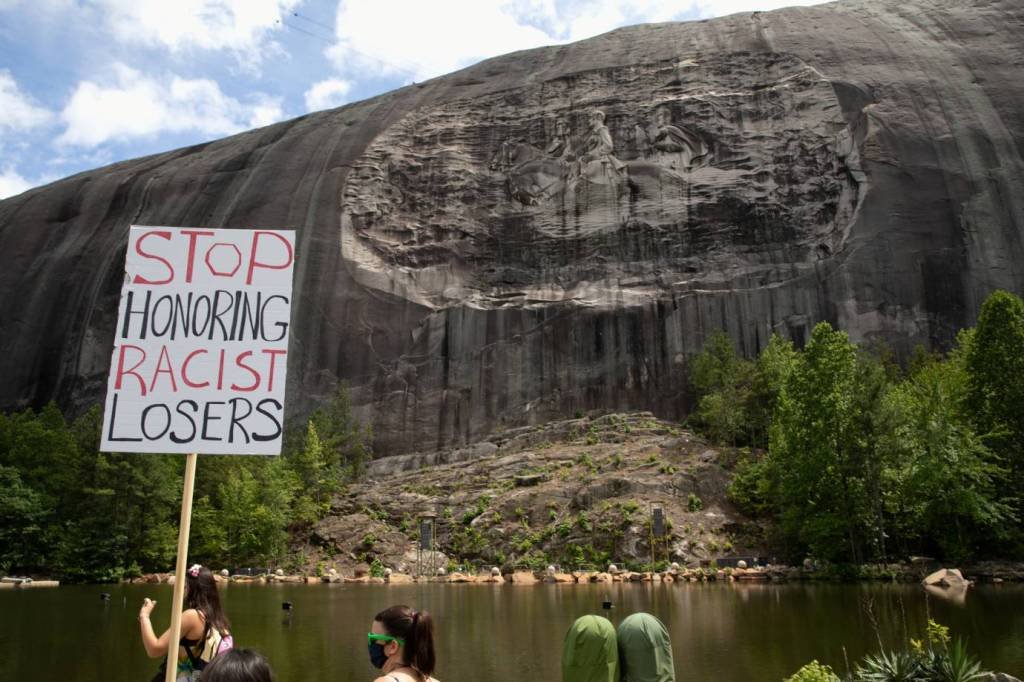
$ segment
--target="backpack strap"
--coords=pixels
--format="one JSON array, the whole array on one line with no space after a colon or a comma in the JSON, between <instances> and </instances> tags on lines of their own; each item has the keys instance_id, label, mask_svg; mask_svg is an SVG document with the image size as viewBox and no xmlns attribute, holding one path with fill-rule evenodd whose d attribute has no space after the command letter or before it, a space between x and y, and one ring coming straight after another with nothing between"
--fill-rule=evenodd
<instances>
[{"instance_id":1,"label":"backpack strap","mask_svg":"<svg viewBox=\"0 0 1024 682\"><path fill-rule=\"evenodd\" d=\"M183 643L182 645L185 650L190 665L193 670L202 670L208 662L202 659L202 654L209 636L211 626L204 618L204 628L202 637L197 644L200 648L198 657L195 655L191 646ZM187 640L182 639L183 642Z\"/></svg>"}]
</instances>

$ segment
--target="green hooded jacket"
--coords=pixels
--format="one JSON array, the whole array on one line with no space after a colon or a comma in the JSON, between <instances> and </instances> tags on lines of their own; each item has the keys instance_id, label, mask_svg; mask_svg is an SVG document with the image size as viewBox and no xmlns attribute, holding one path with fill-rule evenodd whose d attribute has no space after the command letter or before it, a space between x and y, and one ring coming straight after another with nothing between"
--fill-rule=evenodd
<instances>
[{"instance_id":1,"label":"green hooded jacket","mask_svg":"<svg viewBox=\"0 0 1024 682\"><path fill-rule=\"evenodd\" d=\"M646 613L635 613L624 619L619 626L617 634L619 653L622 669L622 682L676 682L670 637L664 624L654 616Z\"/></svg>"},{"instance_id":2,"label":"green hooded jacket","mask_svg":"<svg viewBox=\"0 0 1024 682\"><path fill-rule=\"evenodd\" d=\"M619 663L615 629L609 620L603 617L588 614L577 619L567 633L563 644L562 661L562 682L619 682Z\"/></svg>"}]
</instances>

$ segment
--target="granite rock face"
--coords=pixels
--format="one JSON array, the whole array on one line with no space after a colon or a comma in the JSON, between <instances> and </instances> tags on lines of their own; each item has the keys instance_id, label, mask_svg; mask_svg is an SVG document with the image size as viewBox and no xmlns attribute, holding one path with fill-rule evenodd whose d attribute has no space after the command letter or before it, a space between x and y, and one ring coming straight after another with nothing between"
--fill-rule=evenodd
<instances>
[{"instance_id":1,"label":"granite rock face","mask_svg":"<svg viewBox=\"0 0 1024 682\"><path fill-rule=\"evenodd\" d=\"M571 45L515 53L369 100L214 142L98 169L0 202L0 406L8 408L55 399L75 409L98 401L104 392L129 224L294 228L299 240L288 391L292 411L301 413L339 379L349 381L357 409L373 423L378 451L389 453L457 447L493 431L584 411L646 409L669 419L685 414L685 361L714 329L726 329L745 353L755 353L775 332L803 342L815 322L828 319L859 341L885 340L903 354L918 344L947 348L959 328L973 323L980 301L995 287L1024 292L1024 6L1016 0L846 0L834 4L731 16L711 21L631 27Z\"/></svg>"}]
</instances>

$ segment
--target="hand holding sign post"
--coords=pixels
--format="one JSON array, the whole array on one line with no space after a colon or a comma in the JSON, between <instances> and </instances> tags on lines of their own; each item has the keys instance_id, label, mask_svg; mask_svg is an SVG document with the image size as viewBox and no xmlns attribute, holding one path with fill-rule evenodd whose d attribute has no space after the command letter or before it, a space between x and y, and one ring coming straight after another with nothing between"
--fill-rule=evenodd
<instances>
[{"instance_id":1,"label":"hand holding sign post","mask_svg":"<svg viewBox=\"0 0 1024 682\"><path fill-rule=\"evenodd\" d=\"M197 453L278 455L282 442L292 278L295 257L294 231L209 229L132 226L129 232L126 267L108 384L101 449L110 452L187 453L166 681L175 679L192 495Z\"/></svg>"}]
</instances>

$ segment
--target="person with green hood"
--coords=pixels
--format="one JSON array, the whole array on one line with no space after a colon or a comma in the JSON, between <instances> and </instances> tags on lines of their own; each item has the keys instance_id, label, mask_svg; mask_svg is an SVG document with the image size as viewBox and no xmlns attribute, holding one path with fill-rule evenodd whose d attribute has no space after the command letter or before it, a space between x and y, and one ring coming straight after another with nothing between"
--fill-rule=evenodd
<instances>
[{"instance_id":1,"label":"person with green hood","mask_svg":"<svg viewBox=\"0 0 1024 682\"><path fill-rule=\"evenodd\" d=\"M635 613L624 619L618 627L617 638L622 671L621 682L676 682L671 643L666 627L659 619L648 613Z\"/></svg>"},{"instance_id":2,"label":"person with green hood","mask_svg":"<svg viewBox=\"0 0 1024 682\"><path fill-rule=\"evenodd\" d=\"M562 682L619 682L619 660L615 629L608 619L594 615L586 615L577 619L567 633L563 643L562 662Z\"/></svg>"}]
</instances>

